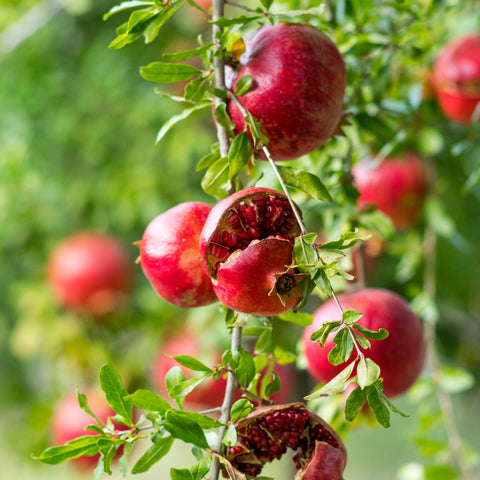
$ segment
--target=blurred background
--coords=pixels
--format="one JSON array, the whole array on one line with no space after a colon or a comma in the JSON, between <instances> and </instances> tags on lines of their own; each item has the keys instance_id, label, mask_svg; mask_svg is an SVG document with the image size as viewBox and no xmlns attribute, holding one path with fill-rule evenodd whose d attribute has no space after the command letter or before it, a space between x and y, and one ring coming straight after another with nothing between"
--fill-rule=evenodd
<instances>
[{"instance_id":1,"label":"blurred background","mask_svg":"<svg viewBox=\"0 0 480 480\"><path fill-rule=\"evenodd\" d=\"M194 116L169 132L159 145L154 145L157 132L166 120L181 110L179 105L155 93L155 86L140 78L139 67L158 59L160 53L195 47L198 33L210 34L205 16L188 6L171 20L155 43L136 42L121 50L109 50L118 19L101 20L104 13L115 4L110 0L65 0L61 1L1 0L0 9L0 249L2 264L0 271L0 459L3 479L86 478L92 475L69 465L47 466L30 458L51 444L50 427L55 403L76 385L98 387L98 371L106 361L116 367L130 392L138 388L153 388L150 365L164 338L185 324L201 338L217 334L219 349L228 341L218 305L186 311L158 299L136 263L139 241L147 224L158 214L179 202L194 200L214 203L200 188L202 173L194 170L198 160L208 153L216 135L210 115ZM438 171L437 200L427 213L438 225L437 276L439 353L446 364L462 369L466 390L453 399L461 436L477 453L480 449L480 395L478 385L480 366L480 277L478 273L480 242L479 136L443 119L433 99L427 99L423 110L429 123L419 129L407 128L407 140L421 143L424 154L435 158ZM72 312L59 306L46 280L48 260L59 243L74 233L85 230L112 234L123 246L132 266L132 287L123 300L121 308L97 318L84 312ZM403 469L404 478L416 479L413 465L407 474L404 465L419 460L418 443L414 439L417 426L394 414L390 430L361 424L349 432L346 441L349 457L345 479L358 480L372 478L391 480ZM369 284L390 287L413 299L422 283L417 269L425 251L417 230L393 238L369 279ZM450 15L431 41L431 52L412 62L416 69L422 61L432 61L444 41L467 30L480 29L480 20L474 2L449 2L465 6L453 20ZM187 448L175 450L143 478L165 478L171 465L181 469L192 458ZM420 407L417 399L406 396L397 402L405 412L413 413ZM280 480L286 467L274 463L269 469ZM307 216L314 222L326 212L309 210ZM175 85L163 88L175 94ZM295 328L293 338L299 338L300 331Z\"/></svg>"}]
</instances>

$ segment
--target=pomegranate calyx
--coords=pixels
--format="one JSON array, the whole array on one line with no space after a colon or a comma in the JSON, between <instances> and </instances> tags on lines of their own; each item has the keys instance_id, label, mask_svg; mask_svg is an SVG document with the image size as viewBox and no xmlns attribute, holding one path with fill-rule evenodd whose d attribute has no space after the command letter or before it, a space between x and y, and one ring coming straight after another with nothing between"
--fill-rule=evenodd
<instances>
[{"instance_id":1,"label":"pomegranate calyx","mask_svg":"<svg viewBox=\"0 0 480 480\"><path fill-rule=\"evenodd\" d=\"M282 304L285 306L289 298L293 297L302 298L302 293L298 283L309 275L305 273L296 273L296 269L292 268L288 268L283 272L274 274L275 280L275 284L269 292L268 295L273 296L277 295Z\"/></svg>"}]
</instances>

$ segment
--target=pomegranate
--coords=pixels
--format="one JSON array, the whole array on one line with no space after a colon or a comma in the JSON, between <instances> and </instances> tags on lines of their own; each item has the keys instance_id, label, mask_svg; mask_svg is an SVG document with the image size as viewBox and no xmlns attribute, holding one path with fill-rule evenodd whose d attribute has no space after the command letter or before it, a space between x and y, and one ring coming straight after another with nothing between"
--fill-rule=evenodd
<instances>
[{"instance_id":1,"label":"pomegranate","mask_svg":"<svg viewBox=\"0 0 480 480\"><path fill-rule=\"evenodd\" d=\"M331 137L337 126L342 115L343 101L347 78L345 64L335 44L315 27L280 23L262 27L252 39L246 41L246 50L236 68L227 74L227 87L234 92L238 81L245 76L252 76L252 86L250 91L237 98L247 111L261 124L262 132L269 140L268 149L275 160L293 159L317 149ZM237 133L244 131L246 127L243 114L234 102L230 100L227 107L230 117L236 124ZM260 151L260 158L264 158Z\"/></svg>"},{"instance_id":2,"label":"pomegranate","mask_svg":"<svg viewBox=\"0 0 480 480\"><path fill-rule=\"evenodd\" d=\"M226 457L235 468L244 474L254 477L259 476L264 464L281 457L290 448L296 452L293 458L297 471L296 480L342 480L342 475L347 459L346 449L338 434L325 422L318 416L304 407L303 403L294 403L285 405L260 407L236 424L238 440L236 445L227 448Z\"/></svg>"},{"instance_id":3,"label":"pomegranate","mask_svg":"<svg viewBox=\"0 0 480 480\"><path fill-rule=\"evenodd\" d=\"M48 282L57 300L65 309L84 312L96 316L102 316L117 309L123 304L132 282L132 270L129 257L123 245L114 236L95 232L86 231L77 233L69 237L55 247L50 257L47 269L47 276Z\"/></svg>"},{"instance_id":4,"label":"pomegranate","mask_svg":"<svg viewBox=\"0 0 480 480\"><path fill-rule=\"evenodd\" d=\"M422 210L427 190L427 183L425 169L420 158L415 153L409 153L396 159L388 157L380 161L368 156L353 166L352 172L355 184L360 194L357 203L358 208L374 205L391 219L395 227L399 230L404 230L413 226L417 221Z\"/></svg>"},{"instance_id":5,"label":"pomegranate","mask_svg":"<svg viewBox=\"0 0 480 480\"><path fill-rule=\"evenodd\" d=\"M214 290L221 302L233 310L259 316L271 316L280 314L292 309L298 304L302 296L297 282L306 275L296 273L295 269L289 267L292 263L293 240L301 231L288 200L284 194L274 190L258 187L252 187L240 191L224 199L214 206L207 219L200 235L200 251L207 271L212 280Z\"/></svg>"},{"instance_id":6,"label":"pomegranate","mask_svg":"<svg viewBox=\"0 0 480 480\"><path fill-rule=\"evenodd\" d=\"M96 435L94 431L85 430L85 426L95 424L95 420L80 407L77 399L77 395L74 391L61 398L55 406L52 417L51 428L51 439L57 445L64 444L78 437L86 435ZM88 404L91 409L103 423L107 423L107 418L115 415L114 411L100 394L92 390L85 391L88 400ZM79 457L73 460L74 464L81 469L93 469L97 464L101 454L97 454L92 456L85 456ZM115 428L122 429L122 425L114 423Z\"/></svg>"},{"instance_id":7,"label":"pomegranate","mask_svg":"<svg viewBox=\"0 0 480 480\"><path fill-rule=\"evenodd\" d=\"M364 314L358 321L358 324L372 330L377 330L381 328L388 330L389 336L383 340L370 340L371 348L364 351L365 356L372 359L380 368L385 395L391 397L397 396L407 391L420 374L423 367L425 352L425 345L421 322L404 299L395 293L385 289L373 288L368 288L342 294L337 297L344 310L352 309ZM305 328L303 336L303 351L306 359L308 371L318 380L326 383L338 374L346 365L333 366L328 359L328 354L334 346L333 342L334 332L329 336L324 347L310 340L311 334L320 328L323 323L338 320L341 315L336 304L332 299L320 306L314 313L314 319L311 325Z\"/></svg>"},{"instance_id":8,"label":"pomegranate","mask_svg":"<svg viewBox=\"0 0 480 480\"><path fill-rule=\"evenodd\" d=\"M435 62L433 74L433 81L440 107L446 117L454 121L464 124L470 123L474 117L478 120L480 116L478 109L480 104L480 33L475 33L455 39L446 45L441 51Z\"/></svg>"},{"instance_id":9,"label":"pomegranate","mask_svg":"<svg viewBox=\"0 0 480 480\"><path fill-rule=\"evenodd\" d=\"M207 365L212 367L221 362L222 351L218 348L211 348L207 351L201 343L198 337L189 331L184 329L165 340L158 353L153 358L150 369L151 380L155 388L159 393L167 394L165 383L165 376L170 369L175 366L180 366L186 378L192 378L193 372L185 367L179 365L173 357L177 355L187 355L198 358ZM199 410L221 406L223 401L226 385L226 380L222 375L219 379L215 380L208 378L187 395L185 399L185 405L192 408Z\"/></svg>"},{"instance_id":10,"label":"pomegranate","mask_svg":"<svg viewBox=\"0 0 480 480\"><path fill-rule=\"evenodd\" d=\"M147 227L140 243L140 261L143 272L156 292L164 299L171 303L184 308L198 307L213 303L216 299L209 276L205 273L200 255L198 244L200 232L211 209L209 205L199 202L185 202L173 207L154 218Z\"/></svg>"}]
</instances>

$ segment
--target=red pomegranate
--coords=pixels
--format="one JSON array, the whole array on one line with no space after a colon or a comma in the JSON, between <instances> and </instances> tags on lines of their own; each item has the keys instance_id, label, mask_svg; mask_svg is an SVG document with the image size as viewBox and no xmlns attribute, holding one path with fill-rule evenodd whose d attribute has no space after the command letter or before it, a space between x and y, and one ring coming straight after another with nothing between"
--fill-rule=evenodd
<instances>
[{"instance_id":1,"label":"red pomegranate","mask_svg":"<svg viewBox=\"0 0 480 480\"><path fill-rule=\"evenodd\" d=\"M411 386L418 377L423 367L425 352L425 347L421 322L404 299L395 293L388 290L375 288L367 288L353 292L341 294L338 298L343 310L353 309L364 314L357 323L369 329L374 330L381 328L388 330L389 336L383 340L370 340L371 348L364 351L365 356L372 359L380 368L383 381L385 395L392 397L402 394ZM323 323L340 319L341 315L336 304L333 299L326 302L315 311L313 323L304 329L303 340L303 350L307 363L308 371L320 382L328 382L340 372L346 365L333 366L328 359L328 354L333 347L333 333L329 336L324 347L310 340L311 334L320 328Z\"/></svg>"},{"instance_id":2,"label":"red pomegranate","mask_svg":"<svg viewBox=\"0 0 480 480\"><path fill-rule=\"evenodd\" d=\"M96 433L85 429L87 425L95 424L95 420L88 414L80 408L77 398L77 394L73 392L61 398L54 408L51 426L51 439L55 445L61 445L74 439L86 435L96 435ZM115 415L114 411L100 394L92 390L88 390L84 392L87 396L88 404L90 408L101 421L106 423L108 418ZM75 465L82 469L93 469L97 465L100 455L100 453L92 456L85 456L79 457L73 460ZM116 429L122 429L122 425L114 423Z\"/></svg>"},{"instance_id":3,"label":"red pomegranate","mask_svg":"<svg viewBox=\"0 0 480 480\"><path fill-rule=\"evenodd\" d=\"M247 475L254 477L258 476L266 463L282 457L289 448L296 452L293 457L295 466L298 472L294 480L343 480L342 474L346 465L347 457L345 446L336 432L324 421L319 416L308 410L300 403L295 403L275 406L266 406L258 408L245 418L236 423L237 435L237 444L231 447L227 447L226 456L234 468Z\"/></svg>"},{"instance_id":4,"label":"red pomegranate","mask_svg":"<svg viewBox=\"0 0 480 480\"><path fill-rule=\"evenodd\" d=\"M206 270L211 278L215 292L222 303L233 310L259 316L273 316L290 310L298 304L302 296L296 281L305 276L288 267L292 264L293 240L300 232L300 228L288 200L284 194L274 190L258 187L253 187L239 191L216 204L208 216L200 236L200 250Z\"/></svg>"},{"instance_id":5,"label":"red pomegranate","mask_svg":"<svg viewBox=\"0 0 480 480\"><path fill-rule=\"evenodd\" d=\"M78 232L66 239L55 248L49 260L47 271L48 282L58 302L66 309L85 312L96 316L100 316L115 310L123 304L126 295L130 289L132 281L132 263L123 245L114 236L95 232Z\"/></svg>"},{"instance_id":6,"label":"red pomegranate","mask_svg":"<svg viewBox=\"0 0 480 480\"><path fill-rule=\"evenodd\" d=\"M252 87L246 94L238 97L239 101L252 116L261 124L262 131L269 140L268 149L275 160L293 159L317 149L331 137L341 118L347 77L344 61L336 46L329 38L314 27L280 23L262 27L252 39L246 41L246 51L241 58L237 69L227 74L227 86L235 91L238 80L247 75L252 77ZM245 130L244 115L233 101L229 101L227 109L231 118L236 124L235 130L239 133Z\"/></svg>"},{"instance_id":7,"label":"red pomegranate","mask_svg":"<svg viewBox=\"0 0 480 480\"><path fill-rule=\"evenodd\" d=\"M479 106L480 102L480 33L476 33L454 39L443 48L435 62L433 74L433 80L440 107L447 118L463 124L471 123L474 116L479 120L480 116Z\"/></svg>"},{"instance_id":8,"label":"red pomegranate","mask_svg":"<svg viewBox=\"0 0 480 480\"><path fill-rule=\"evenodd\" d=\"M184 308L190 308L208 305L217 300L209 277L204 270L198 244L201 230L206 219L211 209L209 205L199 202L186 202L175 206L154 218L147 227L140 243L140 261L143 272L156 292L164 299L171 303Z\"/></svg>"},{"instance_id":9,"label":"red pomegranate","mask_svg":"<svg viewBox=\"0 0 480 480\"><path fill-rule=\"evenodd\" d=\"M409 153L397 158L389 157L380 160L370 157L366 157L353 166L352 172L355 184L360 194L357 203L359 210L369 205L374 205L391 219L395 227L399 230L405 230L412 227L418 219L422 210L428 187L425 170L422 160L415 153Z\"/></svg>"}]
</instances>

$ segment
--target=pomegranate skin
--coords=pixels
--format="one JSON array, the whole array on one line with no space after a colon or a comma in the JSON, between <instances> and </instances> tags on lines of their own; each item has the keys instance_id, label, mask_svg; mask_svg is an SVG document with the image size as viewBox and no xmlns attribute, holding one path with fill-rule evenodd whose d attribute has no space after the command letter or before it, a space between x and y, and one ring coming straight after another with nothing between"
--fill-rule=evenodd
<instances>
[{"instance_id":1,"label":"pomegranate skin","mask_svg":"<svg viewBox=\"0 0 480 480\"><path fill-rule=\"evenodd\" d=\"M353 166L352 172L355 184L360 194L356 204L359 209L369 205L374 205L382 212L390 218L397 230L406 230L415 225L421 213L428 188L424 166L420 158L415 153L409 153L400 158L384 158L380 163L369 157L363 159Z\"/></svg>"},{"instance_id":2,"label":"pomegranate skin","mask_svg":"<svg viewBox=\"0 0 480 480\"><path fill-rule=\"evenodd\" d=\"M252 76L252 86L249 92L238 98L241 103L262 126L262 130L269 140L268 149L275 160L293 159L317 149L331 137L341 118L347 77L344 61L335 44L326 36L313 27L280 23L262 27L252 39L246 41L246 52L241 56L239 69L227 77L227 86L234 91L239 78L248 75ZM232 100L227 105L227 110L231 118L236 124L236 133L244 131L245 127L244 116ZM259 158L266 158L260 151Z\"/></svg>"},{"instance_id":3,"label":"pomegranate skin","mask_svg":"<svg viewBox=\"0 0 480 480\"><path fill-rule=\"evenodd\" d=\"M267 238L251 244L237 256L223 264L218 270L217 279L213 284L215 292L220 301L228 307L236 311L258 316L273 316L281 314L292 309L299 303L301 296L293 294L284 305L276 295L268 295L275 284L275 274L281 274L287 270L286 266L291 264L293 247L287 240L275 238Z\"/></svg>"},{"instance_id":4,"label":"pomegranate skin","mask_svg":"<svg viewBox=\"0 0 480 480\"><path fill-rule=\"evenodd\" d=\"M140 261L143 272L156 292L164 299L171 303L184 308L190 308L208 305L217 300L210 280L203 267L198 246L199 236L204 223L211 209L209 205L199 202L186 202L175 206L154 218L147 227L143 235L140 247Z\"/></svg>"},{"instance_id":5,"label":"pomegranate skin","mask_svg":"<svg viewBox=\"0 0 480 480\"><path fill-rule=\"evenodd\" d=\"M441 51L435 62L433 74L433 81L440 107L447 118L462 124L471 123L473 114L480 103L480 32L455 39L446 45Z\"/></svg>"},{"instance_id":6,"label":"pomegranate skin","mask_svg":"<svg viewBox=\"0 0 480 480\"><path fill-rule=\"evenodd\" d=\"M406 392L418 377L422 370L425 356L425 347L421 322L404 299L393 292L384 289L368 288L353 292L341 294L338 298L344 310L353 309L364 314L357 323L367 328L374 330L384 328L389 331L389 336L383 340L370 340L371 348L364 351L365 355L379 365L383 381L384 393L389 397L394 397ZM328 354L333 347L333 333L329 336L323 348L310 340L311 334L320 328L323 323L339 319L340 313L334 300L329 300L317 309L314 313L314 320L312 324L305 328L303 336L303 351L306 358L308 371L319 381L326 383L338 374L346 365L333 366L328 360Z\"/></svg>"},{"instance_id":7,"label":"pomegranate skin","mask_svg":"<svg viewBox=\"0 0 480 480\"><path fill-rule=\"evenodd\" d=\"M132 263L124 247L115 237L98 232L84 231L72 235L59 244L52 253L47 266L47 279L57 301L67 310L81 311L96 316L101 316L118 308L131 288L132 278Z\"/></svg>"}]
</instances>

